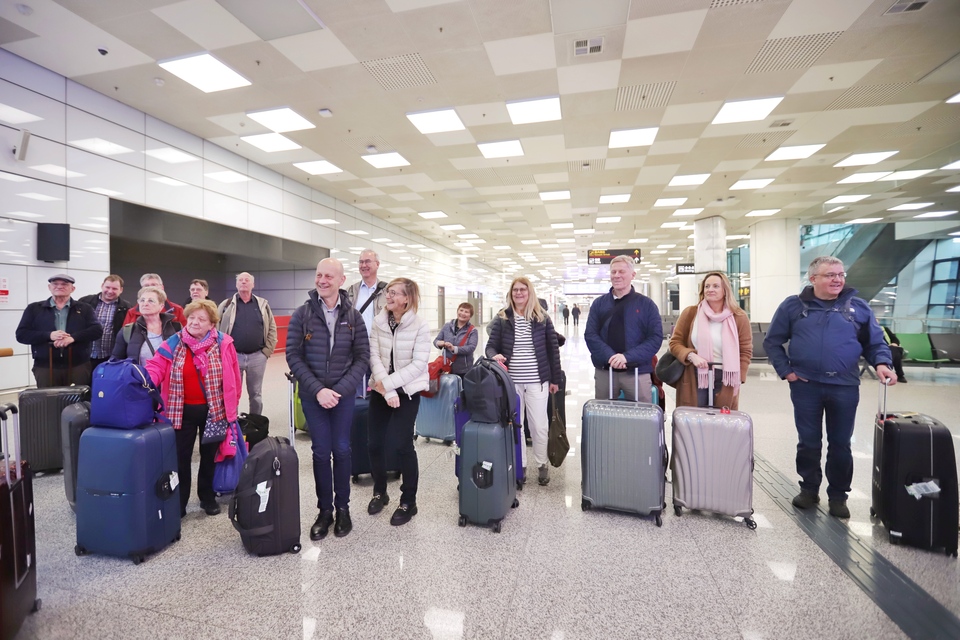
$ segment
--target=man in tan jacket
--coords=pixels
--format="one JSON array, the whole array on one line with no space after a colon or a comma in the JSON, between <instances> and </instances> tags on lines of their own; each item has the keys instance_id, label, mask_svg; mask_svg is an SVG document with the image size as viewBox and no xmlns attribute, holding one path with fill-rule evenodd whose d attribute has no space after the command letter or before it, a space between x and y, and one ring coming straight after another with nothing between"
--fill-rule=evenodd
<instances>
[{"instance_id":1,"label":"man in tan jacket","mask_svg":"<svg viewBox=\"0 0 960 640\"><path fill-rule=\"evenodd\" d=\"M268 302L265 298L254 296L253 291L255 279L251 274L244 272L236 276L237 294L223 301L218 308L221 317L218 329L233 337L237 352L241 375L246 377L246 386L249 397L249 412L253 414L262 414L262 383L268 358L274 351L277 341L277 328L275 318Z\"/></svg>"}]
</instances>

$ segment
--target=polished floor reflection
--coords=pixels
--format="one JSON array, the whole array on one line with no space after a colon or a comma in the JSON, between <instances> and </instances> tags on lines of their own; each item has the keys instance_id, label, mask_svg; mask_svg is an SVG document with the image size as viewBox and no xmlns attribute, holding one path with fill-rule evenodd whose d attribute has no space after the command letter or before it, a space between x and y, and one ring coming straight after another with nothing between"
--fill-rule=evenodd
<instances>
[{"instance_id":1,"label":"polished floor reflection","mask_svg":"<svg viewBox=\"0 0 960 640\"><path fill-rule=\"evenodd\" d=\"M193 498L178 542L140 565L108 557L75 557L75 518L66 503L61 476L38 477L35 483L38 542L37 567L43 609L28 620L19 638L484 638L900 638L905 634L764 491L755 490L756 531L733 519L686 511L679 519L668 509L661 529L649 518L580 509L579 409L593 393L593 370L579 330L568 326L568 342L561 352L568 379L567 413L571 455L545 488L530 482L519 495L521 505L507 516L500 535L476 526L459 527L452 449L435 442L416 442L421 468L419 514L405 527L389 526L390 508L375 517L365 514L373 483L365 476L352 489L353 532L345 538L310 542L307 533L316 514L308 438L299 434L303 547L301 554L261 559L247 556L225 514L208 518ZM960 613L960 570L954 558L888 544L884 531L869 518L871 422L875 408L874 381L863 381L854 448L856 469L849 530L889 560L954 614ZM754 417L756 450L776 468L792 478L795 437L787 388L766 365L752 367L740 407ZM892 389L890 405L936 415L960 436L956 399L960 370L907 369L910 384ZM264 394L272 435L286 434L287 392L282 355L270 360ZM400 494L395 480L390 481L391 498Z\"/></svg>"}]
</instances>

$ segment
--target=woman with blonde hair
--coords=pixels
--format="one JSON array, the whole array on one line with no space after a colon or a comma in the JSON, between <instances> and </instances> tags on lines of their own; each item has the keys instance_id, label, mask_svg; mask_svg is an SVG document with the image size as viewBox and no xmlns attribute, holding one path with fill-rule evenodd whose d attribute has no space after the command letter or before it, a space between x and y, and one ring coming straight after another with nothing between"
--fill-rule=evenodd
<instances>
[{"instance_id":1,"label":"woman with blonde hair","mask_svg":"<svg viewBox=\"0 0 960 640\"><path fill-rule=\"evenodd\" d=\"M730 282L725 274L715 271L707 274L700 285L698 304L686 308L680 315L669 343L670 352L680 361L688 364L677 386L677 406L709 406L709 387L714 387L714 406L737 410L740 385L744 383L753 351L751 327L746 313L737 304ZM719 364L711 375L709 365L712 361Z\"/></svg>"},{"instance_id":2,"label":"woman with blonde hair","mask_svg":"<svg viewBox=\"0 0 960 640\"><path fill-rule=\"evenodd\" d=\"M368 417L368 444L375 493L368 506L368 514L378 514L388 502L386 460L384 450L388 432L399 456L402 482L399 504L389 523L395 526L406 524L417 513L418 459L413 443L414 425L420 404L420 392L429 387L428 365L431 348L430 330L427 322L417 314L421 294L415 281L405 278L396 278L386 286L386 306L374 317L370 333L371 388L375 393L371 394Z\"/></svg>"},{"instance_id":3,"label":"woman with blonde hair","mask_svg":"<svg viewBox=\"0 0 960 640\"><path fill-rule=\"evenodd\" d=\"M507 366L521 400L521 424L526 414L532 437L534 461L538 469L538 481L541 486L549 483L547 448L549 422L547 411L549 395L557 391L561 380L561 366L558 339L552 321L540 304L531 281L523 276L514 279L506 296L506 306L493 322L484 354ZM526 467L526 450L524 446L522 465Z\"/></svg>"}]
</instances>

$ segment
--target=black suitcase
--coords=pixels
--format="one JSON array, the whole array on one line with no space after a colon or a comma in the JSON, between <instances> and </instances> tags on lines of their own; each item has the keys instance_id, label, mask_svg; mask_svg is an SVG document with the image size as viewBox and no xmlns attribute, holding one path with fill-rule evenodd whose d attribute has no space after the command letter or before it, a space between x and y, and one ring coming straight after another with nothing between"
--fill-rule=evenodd
<instances>
[{"instance_id":1,"label":"black suitcase","mask_svg":"<svg viewBox=\"0 0 960 640\"><path fill-rule=\"evenodd\" d=\"M238 421L242 432L250 450L269 435L269 419L265 416L257 414L251 414L241 413L238 417Z\"/></svg>"},{"instance_id":2,"label":"black suitcase","mask_svg":"<svg viewBox=\"0 0 960 640\"><path fill-rule=\"evenodd\" d=\"M69 405L89 399L91 389L87 386L70 386L26 390L20 393L18 400L22 425L21 434L22 457L29 462L34 472L56 471L63 468L63 448L61 434L61 413Z\"/></svg>"},{"instance_id":3,"label":"black suitcase","mask_svg":"<svg viewBox=\"0 0 960 640\"><path fill-rule=\"evenodd\" d=\"M920 413L886 412L885 392L883 405L875 423L872 503L871 514L881 520L888 531L891 544L903 544L931 550L942 549L949 555L958 556L958 477L952 436L949 430L935 418ZM918 498L909 494L905 487L933 480L940 488L940 492Z\"/></svg>"},{"instance_id":4,"label":"black suitcase","mask_svg":"<svg viewBox=\"0 0 960 640\"><path fill-rule=\"evenodd\" d=\"M13 451L13 456L4 455L0 466L2 470L0 474L0 640L11 640L18 632L27 615L40 609L41 602L37 597L36 547L31 468L28 462L22 461L20 447L18 414L16 406L9 404L0 407L0 435L5 451Z\"/></svg>"},{"instance_id":5,"label":"black suitcase","mask_svg":"<svg viewBox=\"0 0 960 640\"><path fill-rule=\"evenodd\" d=\"M369 398L357 398L356 401L351 429L351 471L353 483L358 483L360 475L370 474L372 470L369 453L368 427L369 405ZM396 435L388 430L384 444L384 455L388 473L395 473L399 478L400 462L396 444Z\"/></svg>"},{"instance_id":6,"label":"black suitcase","mask_svg":"<svg viewBox=\"0 0 960 640\"><path fill-rule=\"evenodd\" d=\"M84 430L89 427L90 407L90 401L84 401L69 405L64 409L61 415L61 432L65 494L72 510L76 511L76 493L80 438Z\"/></svg>"}]
</instances>

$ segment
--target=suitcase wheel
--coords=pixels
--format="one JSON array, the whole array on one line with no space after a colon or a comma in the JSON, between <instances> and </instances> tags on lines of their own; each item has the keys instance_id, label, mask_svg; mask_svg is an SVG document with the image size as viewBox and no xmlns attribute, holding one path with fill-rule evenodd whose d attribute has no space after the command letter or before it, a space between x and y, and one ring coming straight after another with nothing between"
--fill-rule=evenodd
<instances>
[{"instance_id":1,"label":"suitcase wheel","mask_svg":"<svg viewBox=\"0 0 960 640\"><path fill-rule=\"evenodd\" d=\"M295 554L300 552L302 547L298 542L291 547L290 552L291 553Z\"/></svg>"},{"instance_id":2,"label":"suitcase wheel","mask_svg":"<svg viewBox=\"0 0 960 640\"><path fill-rule=\"evenodd\" d=\"M656 524L658 527L662 527L663 522L661 514L657 514L655 520Z\"/></svg>"},{"instance_id":3,"label":"suitcase wheel","mask_svg":"<svg viewBox=\"0 0 960 640\"><path fill-rule=\"evenodd\" d=\"M591 509L592 508L592 504L584 498L581 503L581 507L582 511L587 511Z\"/></svg>"},{"instance_id":4,"label":"suitcase wheel","mask_svg":"<svg viewBox=\"0 0 960 640\"><path fill-rule=\"evenodd\" d=\"M674 511L676 516L678 516L678 517L682 515L682 510L683 510L681 506L675 504L674 507Z\"/></svg>"},{"instance_id":5,"label":"suitcase wheel","mask_svg":"<svg viewBox=\"0 0 960 640\"><path fill-rule=\"evenodd\" d=\"M175 541L180 541L182 537L182 536L181 532L178 532L175 538Z\"/></svg>"},{"instance_id":6,"label":"suitcase wheel","mask_svg":"<svg viewBox=\"0 0 960 640\"><path fill-rule=\"evenodd\" d=\"M444 440L443 442L445 446L452 446L453 442L453 440Z\"/></svg>"},{"instance_id":7,"label":"suitcase wheel","mask_svg":"<svg viewBox=\"0 0 960 640\"><path fill-rule=\"evenodd\" d=\"M40 611L42 604L42 600L38 598L34 601L33 606L31 609L31 613L35 613Z\"/></svg>"},{"instance_id":8,"label":"suitcase wheel","mask_svg":"<svg viewBox=\"0 0 960 640\"><path fill-rule=\"evenodd\" d=\"M82 556L87 554L87 551L82 547L78 545L76 545L74 551L75 549L75 554L78 556Z\"/></svg>"},{"instance_id":9,"label":"suitcase wheel","mask_svg":"<svg viewBox=\"0 0 960 640\"><path fill-rule=\"evenodd\" d=\"M500 533L502 528L502 524L501 522L497 522L493 525L492 530L495 533Z\"/></svg>"},{"instance_id":10,"label":"suitcase wheel","mask_svg":"<svg viewBox=\"0 0 960 640\"><path fill-rule=\"evenodd\" d=\"M466 516L462 515L460 517L459 515L458 525L461 527L465 527L468 521Z\"/></svg>"},{"instance_id":11,"label":"suitcase wheel","mask_svg":"<svg viewBox=\"0 0 960 640\"><path fill-rule=\"evenodd\" d=\"M359 482L359 476L357 475L353 475L352 477L352 481L355 485L356 484Z\"/></svg>"},{"instance_id":12,"label":"suitcase wheel","mask_svg":"<svg viewBox=\"0 0 960 640\"><path fill-rule=\"evenodd\" d=\"M144 562L146 558L146 556L142 555L133 555L132 558L134 565L138 565Z\"/></svg>"},{"instance_id":13,"label":"suitcase wheel","mask_svg":"<svg viewBox=\"0 0 960 640\"><path fill-rule=\"evenodd\" d=\"M516 487L518 491L522 491L523 489L523 482L519 480L517 480L516 485Z\"/></svg>"},{"instance_id":14,"label":"suitcase wheel","mask_svg":"<svg viewBox=\"0 0 960 640\"><path fill-rule=\"evenodd\" d=\"M419 436L416 434L414 434L413 438L415 442L417 440ZM429 438L426 438L426 441L429 441Z\"/></svg>"},{"instance_id":15,"label":"suitcase wheel","mask_svg":"<svg viewBox=\"0 0 960 640\"><path fill-rule=\"evenodd\" d=\"M891 545L895 546L899 546L901 541L900 542L900 538L896 536L890 535L889 537L889 541Z\"/></svg>"},{"instance_id":16,"label":"suitcase wheel","mask_svg":"<svg viewBox=\"0 0 960 640\"><path fill-rule=\"evenodd\" d=\"M520 504L518 499L515 498L512 504L511 503L511 508L517 508L519 505Z\"/></svg>"},{"instance_id":17,"label":"suitcase wheel","mask_svg":"<svg viewBox=\"0 0 960 640\"><path fill-rule=\"evenodd\" d=\"M874 508L874 507L871 506L869 510L870 516L871 517L876 517L876 512Z\"/></svg>"},{"instance_id":18,"label":"suitcase wheel","mask_svg":"<svg viewBox=\"0 0 960 640\"><path fill-rule=\"evenodd\" d=\"M756 530L757 529L757 525L756 521L752 518L749 517L744 519L744 522L747 527L752 530Z\"/></svg>"}]
</instances>

